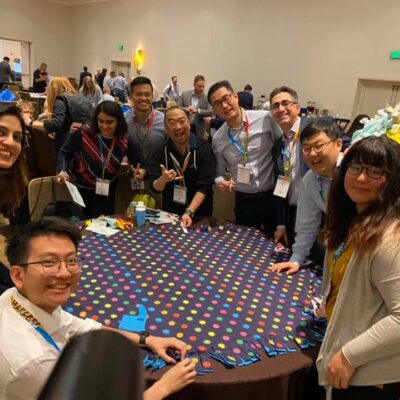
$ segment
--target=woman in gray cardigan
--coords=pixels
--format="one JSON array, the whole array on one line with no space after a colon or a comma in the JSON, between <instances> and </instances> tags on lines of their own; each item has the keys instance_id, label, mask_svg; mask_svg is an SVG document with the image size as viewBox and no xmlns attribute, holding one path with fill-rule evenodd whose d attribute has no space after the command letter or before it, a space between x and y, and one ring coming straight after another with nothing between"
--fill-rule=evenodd
<instances>
[{"instance_id":1,"label":"woman in gray cardigan","mask_svg":"<svg viewBox=\"0 0 400 400\"><path fill-rule=\"evenodd\" d=\"M323 293L327 303L325 309L329 323L317 362L320 383L328 388L328 399L331 394L333 400L349 399L354 400L398 400L400 396L400 145L384 136L366 138L354 144L344 158L330 189L327 217L327 241L328 249L324 264Z\"/></svg>"}]
</instances>

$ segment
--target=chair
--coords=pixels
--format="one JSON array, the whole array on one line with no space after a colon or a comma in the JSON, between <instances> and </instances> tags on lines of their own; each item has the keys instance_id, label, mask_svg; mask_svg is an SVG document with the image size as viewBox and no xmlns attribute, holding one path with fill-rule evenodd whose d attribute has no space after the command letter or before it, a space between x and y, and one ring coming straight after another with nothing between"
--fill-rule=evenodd
<instances>
[{"instance_id":1,"label":"chair","mask_svg":"<svg viewBox=\"0 0 400 400\"><path fill-rule=\"evenodd\" d=\"M53 201L71 201L72 199L70 194L65 184L58 184L55 176L44 177L36 178L30 181L28 187L28 194L29 210L31 217L31 221L35 220L41 217L46 206Z\"/></svg>"},{"instance_id":2,"label":"chair","mask_svg":"<svg viewBox=\"0 0 400 400\"><path fill-rule=\"evenodd\" d=\"M16 106L16 101L4 101L0 102L0 111L2 111L6 109L11 106Z\"/></svg>"},{"instance_id":3,"label":"chair","mask_svg":"<svg viewBox=\"0 0 400 400\"><path fill-rule=\"evenodd\" d=\"M19 91L19 94L22 100L31 101L31 97L29 92L25 92L21 91L20 93Z\"/></svg>"},{"instance_id":4,"label":"chair","mask_svg":"<svg viewBox=\"0 0 400 400\"><path fill-rule=\"evenodd\" d=\"M36 170L40 177L51 176L56 174L56 162L54 144L54 140L45 133L39 130L33 129L32 134L30 140L30 145L32 148L33 158L33 162Z\"/></svg>"},{"instance_id":5,"label":"chair","mask_svg":"<svg viewBox=\"0 0 400 400\"><path fill-rule=\"evenodd\" d=\"M335 120L338 125L342 130L343 131L345 131L350 122L350 119L339 118L335 118Z\"/></svg>"}]
</instances>

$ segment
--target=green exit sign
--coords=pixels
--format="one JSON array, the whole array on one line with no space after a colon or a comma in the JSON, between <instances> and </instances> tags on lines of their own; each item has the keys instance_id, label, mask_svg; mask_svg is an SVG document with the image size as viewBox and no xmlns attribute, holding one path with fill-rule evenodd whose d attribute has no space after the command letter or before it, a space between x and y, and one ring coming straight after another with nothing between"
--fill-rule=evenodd
<instances>
[{"instance_id":1,"label":"green exit sign","mask_svg":"<svg viewBox=\"0 0 400 400\"><path fill-rule=\"evenodd\" d=\"M400 50L395 50L397 51L391 51L390 54L390 60L400 60Z\"/></svg>"},{"instance_id":2,"label":"green exit sign","mask_svg":"<svg viewBox=\"0 0 400 400\"><path fill-rule=\"evenodd\" d=\"M125 50L124 49L124 46L121 44L118 45L118 50L121 51Z\"/></svg>"}]
</instances>

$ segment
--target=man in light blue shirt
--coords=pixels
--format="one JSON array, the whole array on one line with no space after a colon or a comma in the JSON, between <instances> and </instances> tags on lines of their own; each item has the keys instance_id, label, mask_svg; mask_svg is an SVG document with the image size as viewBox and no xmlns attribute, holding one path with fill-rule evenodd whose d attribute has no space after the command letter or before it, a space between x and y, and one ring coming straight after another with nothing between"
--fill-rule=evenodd
<instances>
[{"instance_id":1,"label":"man in light blue shirt","mask_svg":"<svg viewBox=\"0 0 400 400\"><path fill-rule=\"evenodd\" d=\"M290 274L298 271L301 265L309 254L316 240L321 227L322 221L325 214L329 188L341 153L342 144L341 133L340 129L334 120L319 119L312 122L304 128L300 136L304 160L310 169L304 177L299 192L296 223L295 230L295 241L292 247L293 253L289 261L287 262L275 264L273 270L277 272L287 271Z\"/></svg>"},{"instance_id":2,"label":"man in light blue shirt","mask_svg":"<svg viewBox=\"0 0 400 400\"><path fill-rule=\"evenodd\" d=\"M216 185L221 191L235 191L235 211L236 223L259 229L263 227L265 233L272 238L276 225L275 200L273 196L273 191L275 183L274 170L274 162L272 156L272 147L281 134L273 123L270 112L246 110L240 108L237 95L228 81L216 82L209 90L208 99L216 115L226 121L218 130L214 136L212 144L217 163ZM228 166L232 177L231 180L226 180L225 176Z\"/></svg>"}]
</instances>

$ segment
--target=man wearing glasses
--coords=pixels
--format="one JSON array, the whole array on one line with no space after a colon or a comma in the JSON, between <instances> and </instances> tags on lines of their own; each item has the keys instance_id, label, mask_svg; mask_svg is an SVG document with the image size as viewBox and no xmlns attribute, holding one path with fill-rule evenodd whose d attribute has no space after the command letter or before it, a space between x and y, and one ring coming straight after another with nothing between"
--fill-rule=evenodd
<instances>
[{"instance_id":1,"label":"man wearing glasses","mask_svg":"<svg viewBox=\"0 0 400 400\"><path fill-rule=\"evenodd\" d=\"M316 240L322 224L323 218L326 212L326 205L328 193L335 170L337 165L340 161L340 151L342 147L341 131L335 121L321 118L313 121L305 127L300 136L300 142L302 146L302 152L304 160L310 169L304 177L299 189L297 215L295 229L295 241L292 247L293 254L288 262L280 263L274 265L273 270L277 272L281 272L286 270L290 274L298 271L301 265L309 254Z\"/></svg>"},{"instance_id":2,"label":"man wearing glasses","mask_svg":"<svg viewBox=\"0 0 400 400\"><path fill-rule=\"evenodd\" d=\"M273 155L275 162L277 185L276 187L281 190L275 191L277 206L277 226L274 236L275 241L284 242L289 245L293 244L299 188L303 177L308 169L304 162L299 141L300 134L304 128L311 120L299 117L300 107L297 92L291 88L286 86L281 86L273 90L269 96L272 118L282 131L282 136L275 142L273 150Z\"/></svg>"},{"instance_id":3,"label":"man wearing glasses","mask_svg":"<svg viewBox=\"0 0 400 400\"><path fill-rule=\"evenodd\" d=\"M28 224L15 236L9 241L6 252L11 266L10 274L15 287L4 292L0 299L0 398L11 400L32 399L36 398L57 360L62 349L70 338L92 330L103 329L114 329L104 327L99 323L88 318L80 319L61 309L78 283L83 259L77 255L77 248L81 238L80 230L74 225L55 217L46 217ZM185 353L185 343L173 338L163 338L151 336L146 332L133 333L118 331L134 343L147 346L169 363L176 362L165 353L168 348L175 350L183 357ZM190 383L194 375L190 374L194 366L186 359L173 368L177 374L172 377L168 374L148 390L151 399L161 399L160 393L171 392Z\"/></svg>"},{"instance_id":4,"label":"man wearing glasses","mask_svg":"<svg viewBox=\"0 0 400 400\"><path fill-rule=\"evenodd\" d=\"M276 227L276 223L273 191L275 182L272 150L274 143L281 134L273 125L270 113L263 111L244 110L240 108L237 95L228 81L222 81L214 84L208 91L208 100L211 104L216 115L226 121L214 135L212 144L217 163L216 184L221 191L235 191L235 211L236 223L260 229L263 225L265 234L272 237ZM225 176L228 166L232 177L229 181Z\"/></svg>"}]
</instances>

